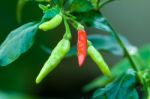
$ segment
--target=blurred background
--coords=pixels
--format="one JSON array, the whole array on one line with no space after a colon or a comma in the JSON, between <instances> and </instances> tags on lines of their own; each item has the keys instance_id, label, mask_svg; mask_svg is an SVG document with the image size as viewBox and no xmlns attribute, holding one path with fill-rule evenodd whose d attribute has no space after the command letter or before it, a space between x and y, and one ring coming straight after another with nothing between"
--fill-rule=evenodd
<instances>
[{"instance_id":1,"label":"blurred background","mask_svg":"<svg viewBox=\"0 0 150 99\"><path fill-rule=\"evenodd\" d=\"M19 59L11 64L5 67L0 67L0 99L4 99L1 97L7 97L7 94L14 96L18 93L22 96L26 95L36 97L65 97L72 97L76 98L81 97L85 94L81 92L82 86L86 84L101 74L95 65L88 56L86 60L83 68L79 69L77 61L77 57L73 57L64 59L58 67L58 68L44 79L42 83L36 85L35 80L36 77L44 63L47 59L49 55L43 51L39 45L44 44L53 48L57 43L61 39L64 32L63 28L63 24L56 29L52 31L47 32L47 33L39 31L38 35L36 37L36 42L34 46L26 53L22 55ZM102 13L106 16L116 30L127 38L128 38L131 43L139 47L143 46L145 44L150 42L150 32L149 34L150 28L150 5L149 7L150 1L148 0L117 0L105 6L101 9ZM16 19L16 6L17 0L12 0L8 1L4 0L0 2L0 45L4 41L5 37L9 34L10 31L25 23L36 20L40 20L42 16L42 11L38 7L38 3L32 2L27 3L23 12L23 21L21 24L17 24ZM114 65L120 58L107 53L102 53L105 57L105 59L110 66ZM105 33L105 32L91 28L86 28L88 33ZM76 32L73 32L73 37L72 44L76 44Z\"/></svg>"}]
</instances>

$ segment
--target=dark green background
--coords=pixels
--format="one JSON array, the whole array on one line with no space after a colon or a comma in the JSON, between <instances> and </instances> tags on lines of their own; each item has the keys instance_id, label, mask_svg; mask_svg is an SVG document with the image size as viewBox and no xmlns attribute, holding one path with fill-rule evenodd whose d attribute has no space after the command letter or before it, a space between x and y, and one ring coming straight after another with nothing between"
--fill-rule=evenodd
<instances>
[{"instance_id":1,"label":"dark green background","mask_svg":"<svg viewBox=\"0 0 150 99\"><path fill-rule=\"evenodd\" d=\"M77 57L67 58L60 64L56 70L46 77L42 83L38 85L35 84L35 79L41 68L44 63L49 55L41 50L39 44L43 43L53 48L61 38L64 32L62 25L55 30L47 32L47 33L39 31L36 37L36 42L34 46L26 53L22 55L19 59L8 66L0 68L0 91L7 92L16 92L29 94L35 96L37 95L42 96L64 96L81 95L81 90L82 86L90 81L99 75L100 73L96 66L89 57L87 59L84 68L79 69L77 62ZM150 27L150 5L149 7L150 1L148 0L117 0L105 6L101 10L108 19L112 24L115 29L120 33L127 37L131 43L139 47L145 44L150 42L150 33L149 35ZM0 44L9 33L12 30L20 25L31 21L38 20L42 17L42 11L38 7L38 3L31 2L26 4L25 8L23 11L23 22L19 25L16 21L16 6L17 0L11 0L7 1L5 0L0 2ZM107 62L108 62L111 67L119 58L106 53L103 53ZM104 33L104 32L97 30L93 30L93 28L86 28L89 34L97 32ZM72 32L74 37L72 41L74 45L76 42L76 32Z\"/></svg>"}]
</instances>

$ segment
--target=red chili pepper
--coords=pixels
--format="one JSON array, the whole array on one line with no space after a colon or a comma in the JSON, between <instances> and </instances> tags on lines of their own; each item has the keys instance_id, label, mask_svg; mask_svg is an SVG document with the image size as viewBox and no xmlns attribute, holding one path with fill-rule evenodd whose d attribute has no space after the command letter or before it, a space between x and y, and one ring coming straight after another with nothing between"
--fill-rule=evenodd
<instances>
[{"instance_id":1,"label":"red chili pepper","mask_svg":"<svg viewBox=\"0 0 150 99\"><path fill-rule=\"evenodd\" d=\"M78 54L78 62L80 67L82 67L83 64L86 57L87 43L87 38L85 30L81 29L83 30L78 30L78 42L77 46Z\"/></svg>"}]
</instances>

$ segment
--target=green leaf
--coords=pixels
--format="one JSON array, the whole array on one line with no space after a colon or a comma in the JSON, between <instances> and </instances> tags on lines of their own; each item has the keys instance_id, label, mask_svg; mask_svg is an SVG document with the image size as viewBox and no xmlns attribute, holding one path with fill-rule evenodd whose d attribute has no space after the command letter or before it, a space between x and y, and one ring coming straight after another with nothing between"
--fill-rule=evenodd
<instances>
[{"instance_id":1,"label":"green leaf","mask_svg":"<svg viewBox=\"0 0 150 99\"><path fill-rule=\"evenodd\" d=\"M123 56L124 54L122 49L118 44L116 40L113 36L109 35L105 36L107 35L89 35L88 38L88 40L90 40L96 49L101 50L107 51L115 55L118 55ZM121 35L120 36L120 37L124 43L128 50L132 51L134 53L135 50L136 52L136 47L130 44L128 40L126 38Z\"/></svg>"},{"instance_id":2,"label":"green leaf","mask_svg":"<svg viewBox=\"0 0 150 99\"><path fill-rule=\"evenodd\" d=\"M136 80L136 75L135 71L134 71L131 69L129 70L124 74L119 77L111 83L106 86L105 88L101 88L95 91L95 93L93 95L92 99L139 99L138 94L135 88Z\"/></svg>"},{"instance_id":3,"label":"green leaf","mask_svg":"<svg viewBox=\"0 0 150 99\"><path fill-rule=\"evenodd\" d=\"M52 0L53 2L61 7L64 3L64 0Z\"/></svg>"},{"instance_id":4,"label":"green leaf","mask_svg":"<svg viewBox=\"0 0 150 99\"><path fill-rule=\"evenodd\" d=\"M87 92L95 89L101 87L103 87L111 81L116 77L120 75L128 69L130 68L130 64L129 64L127 59L124 59L123 62L120 62L114 66L113 67L111 70L112 76L113 74L113 79L111 79L105 76L100 76L95 79L89 83L84 86L82 90L83 92Z\"/></svg>"},{"instance_id":5,"label":"green leaf","mask_svg":"<svg viewBox=\"0 0 150 99\"><path fill-rule=\"evenodd\" d=\"M33 96L29 96L31 95L24 94L13 92L6 92L0 91L0 99L40 99L40 98Z\"/></svg>"},{"instance_id":6,"label":"green leaf","mask_svg":"<svg viewBox=\"0 0 150 99\"><path fill-rule=\"evenodd\" d=\"M95 8L97 8L99 3L99 0L90 0L90 1L94 7Z\"/></svg>"},{"instance_id":7,"label":"green leaf","mask_svg":"<svg viewBox=\"0 0 150 99\"><path fill-rule=\"evenodd\" d=\"M29 0L31 1L42 2L48 2L48 3L52 0Z\"/></svg>"},{"instance_id":8,"label":"green leaf","mask_svg":"<svg viewBox=\"0 0 150 99\"><path fill-rule=\"evenodd\" d=\"M60 13L60 8L58 6L54 6L56 7L53 7L44 12L44 14L42 18L42 21L46 21L52 18L56 15Z\"/></svg>"},{"instance_id":9,"label":"green leaf","mask_svg":"<svg viewBox=\"0 0 150 99\"><path fill-rule=\"evenodd\" d=\"M77 18L78 20L79 18L79 21L84 23L88 26L94 27L95 28L100 29L104 31L109 32L111 31L111 28L107 25L107 21L106 20L99 11L91 10L87 12L78 13L74 13L74 14Z\"/></svg>"},{"instance_id":10,"label":"green leaf","mask_svg":"<svg viewBox=\"0 0 150 99\"><path fill-rule=\"evenodd\" d=\"M43 14L44 13L49 9L50 5L49 4L45 6L46 5L40 4L39 3L39 8L43 10Z\"/></svg>"},{"instance_id":11,"label":"green leaf","mask_svg":"<svg viewBox=\"0 0 150 99\"><path fill-rule=\"evenodd\" d=\"M93 9L93 7L91 3L92 2L90 2L87 0L69 0L68 2L70 3L67 5L71 5L69 7L70 12L86 12L92 9Z\"/></svg>"},{"instance_id":12,"label":"green leaf","mask_svg":"<svg viewBox=\"0 0 150 99\"><path fill-rule=\"evenodd\" d=\"M2 44L1 43L0 50L0 66L4 66L9 64L17 59L20 55L28 50L33 44L34 37L36 33L37 29L38 31L38 25L40 24L33 22L29 22L31 23L28 23L16 29L11 32L10 33Z\"/></svg>"},{"instance_id":13,"label":"green leaf","mask_svg":"<svg viewBox=\"0 0 150 99\"><path fill-rule=\"evenodd\" d=\"M139 49L139 51L133 55L132 56L132 57L137 64L138 64L140 68L147 68L149 67L150 69L150 45L147 45ZM101 87L102 87L112 80L113 79L108 79L108 78L104 76L99 76L101 77L98 77L94 80L83 87L83 91L86 92L87 92L96 88ZM124 59L120 61L120 62L113 66L113 68L111 70L112 74L114 78L116 77L125 71L129 68L131 67L131 65L128 60L129 59L125 58Z\"/></svg>"},{"instance_id":14,"label":"green leaf","mask_svg":"<svg viewBox=\"0 0 150 99\"><path fill-rule=\"evenodd\" d=\"M88 38L88 40L90 40L96 49L109 52L115 55L123 56L124 55L123 51L116 41L114 37L106 35L89 35ZM133 52L135 51L136 47L134 47L134 46L130 44L128 40L122 36L121 37L121 38L128 49ZM76 46L75 46L71 47L71 48L68 54L67 53L67 57L69 57L76 56L77 54ZM43 45L42 44L42 49L49 54L51 53L51 49Z\"/></svg>"}]
</instances>

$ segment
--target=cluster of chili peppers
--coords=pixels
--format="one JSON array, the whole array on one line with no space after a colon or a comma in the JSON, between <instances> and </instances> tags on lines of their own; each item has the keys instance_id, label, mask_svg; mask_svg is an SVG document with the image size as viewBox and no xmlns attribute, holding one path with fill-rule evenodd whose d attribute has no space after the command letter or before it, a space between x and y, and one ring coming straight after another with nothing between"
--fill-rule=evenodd
<instances>
[{"instance_id":1,"label":"cluster of chili peppers","mask_svg":"<svg viewBox=\"0 0 150 99\"><path fill-rule=\"evenodd\" d=\"M94 47L91 42L87 40L87 36L85 30L83 29L79 30L78 31L78 42L77 46L78 54L78 62L80 67L82 67L85 59L86 57L86 53L88 53L88 54L93 60L97 65L99 68L103 73L104 74L110 77L111 77L111 74L109 68L104 60L102 56ZM88 47L87 49L87 45L88 43Z\"/></svg>"},{"instance_id":2,"label":"cluster of chili peppers","mask_svg":"<svg viewBox=\"0 0 150 99\"><path fill-rule=\"evenodd\" d=\"M41 24L38 28L44 31L47 31L53 29L59 25L62 21L63 20L64 20L64 24L66 29L66 31L63 37L56 46L53 50L50 56L46 62L45 63L39 74L36 79L36 83L40 83L49 73L55 69L65 56L66 56L70 49L70 45L71 33L69 26L67 22L66 16L62 14L58 14L55 16L50 20ZM102 56L94 47L91 42L87 40L87 36L86 31L85 31L83 26L80 23L76 22L77 26L76 28L78 32L77 48L78 62L79 66L82 67L84 62L87 55L88 54L93 60L97 65L104 75L109 76L111 76L111 74L108 66L104 60Z\"/></svg>"}]
</instances>

